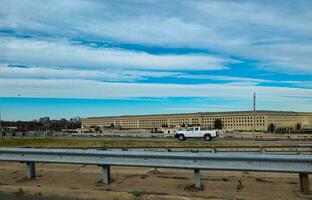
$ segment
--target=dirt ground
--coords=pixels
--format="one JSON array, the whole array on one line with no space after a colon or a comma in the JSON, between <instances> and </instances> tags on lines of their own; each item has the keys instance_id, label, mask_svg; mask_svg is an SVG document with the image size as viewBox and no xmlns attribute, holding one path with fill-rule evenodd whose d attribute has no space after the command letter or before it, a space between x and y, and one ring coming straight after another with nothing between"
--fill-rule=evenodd
<instances>
[{"instance_id":1,"label":"dirt ground","mask_svg":"<svg viewBox=\"0 0 312 200\"><path fill-rule=\"evenodd\" d=\"M101 184L101 168L96 166L74 165L50 164L36 164L36 178L32 180L26 180L25 175L25 164L19 163L0 162L0 198L2 193L13 193L20 196L42 197L59 196L54 199L60 199L65 198L99 200L105 199L110 200L117 200L162 199L166 200L181 199L223 199L228 200L235 199L239 200L260 199L279 199L283 200L312 199L312 194L308 195L303 195L300 191L299 179L297 174L242 172L214 171L201 171L201 177L203 188L199 191L195 190L193 186L193 175L191 170L164 169L144 168L116 167L111 167L112 184L108 185ZM311 181L310 182L310 188L312 188Z\"/></svg>"}]
</instances>

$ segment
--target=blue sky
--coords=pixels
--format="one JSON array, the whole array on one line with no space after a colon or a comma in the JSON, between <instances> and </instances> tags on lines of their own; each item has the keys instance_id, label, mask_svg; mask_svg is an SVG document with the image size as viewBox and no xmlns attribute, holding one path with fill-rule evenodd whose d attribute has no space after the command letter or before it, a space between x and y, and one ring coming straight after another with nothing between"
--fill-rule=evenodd
<instances>
[{"instance_id":1,"label":"blue sky","mask_svg":"<svg viewBox=\"0 0 312 200\"><path fill-rule=\"evenodd\" d=\"M312 1L239 1L214 0L204 1L178 0L164 1L160 0L104 1L89 0L45 1L36 1L0 0L0 102L3 118L9 120L32 119L48 115L53 118L135 114L195 112L241 110L250 110L252 106L252 93L257 92L257 109L312 111Z\"/></svg>"}]
</instances>

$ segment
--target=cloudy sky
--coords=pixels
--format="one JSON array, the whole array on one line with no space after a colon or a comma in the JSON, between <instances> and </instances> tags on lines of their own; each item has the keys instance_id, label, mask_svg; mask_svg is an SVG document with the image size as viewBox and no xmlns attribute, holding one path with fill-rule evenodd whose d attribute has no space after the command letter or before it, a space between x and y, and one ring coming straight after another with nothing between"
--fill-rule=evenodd
<instances>
[{"instance_id":1,"label":"cloudy sky","mask_svg":"<svg viewBox=\"0 0 312 200\"><path fill-rule=\"evenodd\" d=\"M252 93L257 92L257 109L312 111L312 1L301 0L293 1L275 0L271 1L215 0L129 0L69 0L65 1L53 0L0 0L0 104L2 111L2 118L11 120L30 119L46 116L56 118L78 116L96 116L130 114L167 113L242 110L250 110L252 106Z\"/></svg>"}]
</instances>

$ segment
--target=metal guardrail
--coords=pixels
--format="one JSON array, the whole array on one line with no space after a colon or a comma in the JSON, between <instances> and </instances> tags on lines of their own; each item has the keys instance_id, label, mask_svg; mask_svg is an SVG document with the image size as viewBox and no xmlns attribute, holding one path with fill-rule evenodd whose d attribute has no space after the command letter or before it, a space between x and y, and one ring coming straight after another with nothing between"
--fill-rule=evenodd
<instances>
[{"instance_id":1,"label":"metal guardrail","mask_svg":"<svg viewBox=\"0 0 312 200\"><path fill-rule=\"evenodd\" d=\"M268 133L258 134L249 133L251 134L241 133L226 133L222 135L220 135L221 138L232 139L251 139L258 140L256 139L263 140L283 140L292 139L297 140L308 140L312 139L312 134L293 134L295 133L287 134L272 134Z\"/></svg>"},{"instance_id":2,"label":"metal guardrail","mask_svg":"<svg viewBox=\"0 0 312 200\"><path fill-rule=\"evenodd\" d=\"M168 152L199 152L222 153L248 153L261 154L284 155L312 155L312 146L304 146L300 145L302 146L226 146L204 147L186 147L164 148L153 147L139 148L105 148L101 150L116 150L137 151L145 151ZM100 149L95 147L90 149Z\"/></svg>"},{"instance_id":3,"label":"metal guardrail","mask_svg":"<svg viewBox=\"0 0 312 200\"><path fill-rule=\"evenodd\" d=\"M303 145L298 145L268 146L269 145L263 146L254 145L246 146L247 145L241 146L223 146L201 147L188 147L190 146L184 147L174 147L170 148L158 147L135 147L123 148L115 147L111 148L91 147L52 147L47 149L82 149L87 150L85 149L106 150L112 150L135 151L145 151L168 152L199 152L222 153L248 153L261 154L284 155L312 155L312 145L301 144Z\"/></svg>"},{"instance_id":4,"label":"metal guardrail","mask_svg":"<svg viewBox=\"0 0 312 200\"><path fill-rule=\"evenodd\" d=\"M110 166L124 166L145 167L172 168L193 169L195 178L195 187L201 189L200 177L199 170L224 170L247 171L276 172L299 173L300 177L301 188L304 193L309 193L309 183L308 174L312 173L312 156L308 155L266 155L256 154L218 153L216 154L204 152L172 152L138 151L102 150L88 149L84 150L78 149L42 149L20 148L0 148L0 161L8 161L25 162L27 167L27 178L32 179L35 175L35 162L46 163L84 164L97 165L103 167L103 183L109 184L110 180Z\"/></svg>"}]
</instances>

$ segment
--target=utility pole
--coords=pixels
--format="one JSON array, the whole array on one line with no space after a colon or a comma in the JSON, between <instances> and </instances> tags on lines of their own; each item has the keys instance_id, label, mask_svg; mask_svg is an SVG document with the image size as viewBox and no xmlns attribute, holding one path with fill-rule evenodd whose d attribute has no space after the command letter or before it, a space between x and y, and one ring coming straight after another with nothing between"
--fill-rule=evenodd
<instances>
[{"instance_id":1,"label":"utility pole","mask_svg":"<svg viewBox=\"0 0 312 200\"><path fill-rule=\"evenodd\" d=\"M0 108L0 134L2 138L2 127L1 120L2 122L1 113L1 105Z\"/></svg>"},{"instance_id":2,"label":"utility pole","mask_svg":"<svg viewBox=\"0 0 312 200\"><path fill-rule=\"evenodd\" d=\"M255 133L255 128L256 114L256 94L254 91L253 96L253 133Z\"/></svg>"}]
</instances>

